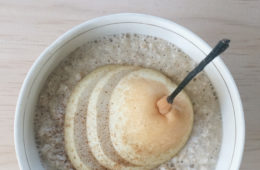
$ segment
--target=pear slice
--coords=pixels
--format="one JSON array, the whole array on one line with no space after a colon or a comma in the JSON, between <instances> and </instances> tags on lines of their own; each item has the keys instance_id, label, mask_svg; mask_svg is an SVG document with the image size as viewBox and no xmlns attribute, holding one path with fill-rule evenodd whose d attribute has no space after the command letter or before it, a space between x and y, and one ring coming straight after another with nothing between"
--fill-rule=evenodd
<instances>
[{"instance_id":1,"label":"pear slice","mask_svg":"<svg viewBox=\"0 0 260 170\"><path fill-rule=\"evenodd\" d=\"M65 118L64 131L65 149L68 156L72 164L76 169L85 170L93 169L97 169L101 170L105 168L100 165L97 161L92 154L88 145L86 123L86 116L89 100L90 95L96 84L102 76L111 71L119 67L115 65L109 65L97 69L89 74L78 83L72 92L72 93L67 104Z\"/></svg>"},{"instance_id":2,"label":"pear slice","mask_svg":"<svg viewBox=\"0 0 260 170\"><path fill-rule=\"evenodd\" d=\"M168 78L159 72L149 69L139 69L139 70L132 72L123 78L121 80L114 89L111 95L109 106L109 123L111 140L114 148L121 157L127 161L133 164L145 167L155 167L164 162L170 159L184 146L188 139L192 129L193 121L193 109L190 100L183 90L175 99L170 112L165 115L160 114L156 105L156 102L163 96L170 94L177 86Z\"/></svg>"},{"instance_id":3,"label":"pear slice","mask_svg":"<svg viewBox=\"0 0 260 170\"><path fill-rule=\"evenodd\" d=\"M87 115L87 135L89 143L89 147L90 147L93 154L100 164L109 169L124 169L126 170L145 169L147 168L137 166L126 161L116 152L111 141L111 138L109 130L109 112L108 114L109 109L108 107L111 94L114 88L120 80L120 79L128 74L133 71L139 69L138 67L128 66L125 66L118 68L109 72L100 79L96 85L90 97L88 110Z\"/></svg>"}]
</instances>

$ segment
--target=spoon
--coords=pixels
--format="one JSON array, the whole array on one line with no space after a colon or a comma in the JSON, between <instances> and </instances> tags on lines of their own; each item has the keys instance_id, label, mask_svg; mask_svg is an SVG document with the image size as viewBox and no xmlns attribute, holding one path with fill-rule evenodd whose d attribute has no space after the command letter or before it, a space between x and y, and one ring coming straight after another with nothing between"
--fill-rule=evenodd
<instances>
[{"instance_id":1,"label":"spoon","mask_svg":"<svg viewBox=\"0 0 260 170\"><path fill-rule=\"evenodd\" d=\"M230 40L228 39L224 39L220 41L219 42L213 49L198 65L198 66L193 69L183 80L177 87L169 96L165 96L158 100L157 102L157 106L159 110L160 113L164 115L164 114L168 113L171 109L172 104L174 100L174 99L189 82L200 72L204 69L207 64L208 64L215 58L226 50L229 46Z\"/></svg>"}]
</instances>

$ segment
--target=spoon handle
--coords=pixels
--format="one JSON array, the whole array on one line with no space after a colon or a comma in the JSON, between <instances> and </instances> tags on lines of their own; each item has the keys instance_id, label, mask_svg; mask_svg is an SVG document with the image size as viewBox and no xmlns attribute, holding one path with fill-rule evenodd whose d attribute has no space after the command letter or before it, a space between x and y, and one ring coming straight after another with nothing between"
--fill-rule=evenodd
<instances>
[{"instance_id":1,"label":"spoon handle","mask_svg":"<svg viewBox=\"0 0 260 170\"><path fill-rule=\"evenodd\" d=\"M194 78L197 74L203 70L205 66L209 63L216 57L226 50L229 46L229 44L230 40L226 39L224 39L220 41L219 42L207 56L207 57L200 62L197 67L194 68L184 79L173 92L170 96L167 97L167 102L171 104L172 104L174 99L183 88Z\"/></svg>"}]
</instances>

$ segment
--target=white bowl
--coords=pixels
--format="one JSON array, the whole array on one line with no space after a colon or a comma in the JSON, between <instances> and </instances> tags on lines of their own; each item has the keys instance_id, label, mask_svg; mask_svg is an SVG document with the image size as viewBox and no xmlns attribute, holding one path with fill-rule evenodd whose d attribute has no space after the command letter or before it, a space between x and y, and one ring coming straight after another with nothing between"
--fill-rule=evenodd
<instances>
[{"instance_id":1,"label":"white bowl","mask_svg":"<svg viewBox=\"0 0 260 170\"><path fill-rule=\"evenodd\" d=\"M61 60L78 47L86 42L106 35L124 33L133 33L149 35L164 39L174 44L180 48L193 59L198 62L204 58L211 50L210 46L196 35L187 29L168 20L152 16L140 14L127 13L125 14L118 14L106 16L94 19L75 27L60 37L45 50L38 58L31 68L24 81L20 93L16 108L14 133L15 137L15 147L19 165L22 170L38 170L43 169L37 150L34 138L33 123L35 105L41 88L48 76ZM212 63L207 66L205 70L216 89L220 102L222 117L223 135L221 148L216 168L218 170L237 170L239 168L243 153L245 132L244 115L241 101L237 87L229 71L221 59L217 58Z\"/></svg>"}]
</instances>

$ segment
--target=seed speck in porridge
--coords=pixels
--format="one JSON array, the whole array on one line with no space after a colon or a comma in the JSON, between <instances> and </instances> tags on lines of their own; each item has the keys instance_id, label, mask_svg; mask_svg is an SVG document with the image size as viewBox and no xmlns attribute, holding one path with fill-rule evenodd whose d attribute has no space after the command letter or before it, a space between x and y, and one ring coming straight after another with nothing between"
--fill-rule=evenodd
<instances>
[{"instance_id":1,"label":"seed speck in porridge","mask_svg":"<svg viewBox=\"0 0 260 170\"><path fill-rule=\"evenodd\" d=\"M148 81L155 89L160 86L152 80L157 80L162 83L168 82L180 83L183 79L196 65L194 61L177 47L167 41L154 37L136 34L119 34L104 37L84 44L75 50L62 61L49 76L41 90L35 111L34 125L36 142L44 169L58 169L63 170L82 169L79 167L91 167L88 169L144 169L165 170L214 169L216 165L220 148L222 135L221 113L217 95L213 86L206 74L202 72L191 81L185 88L184 99L190 101L193 112L193 124L191 132L187 130L188 138L178 150L170 159L164 160L167 156L161 153L162 150L151 151L151 155L160 152L161 164L154 166L149 166L149 161L156 162L149 154L145 160L141 160L136 153L144 152L144 148L136 148L135 152L127 147L131 140L137 138L132 129L127 129L128 135L124 136L125 131L117 131L122 124L117 122L124 122L124 117L120 117L120 114L110 114L106 117L106 111L114 110L118 113L127 113L121 110L117 106L113 106L113 101L121 102L127 98L117 99L124 93L128 96L127 92L115 93L113 89L132 88L131 84L145 87ZM93 110L89 105L93 105L95 100L101 104ZM136 80L135 75L147 80L140 83ZM75 108L75 117L69 117ZM74 122L73 127L65 122ZM125 145L120 145L121 136ZM170 84L167 88L171 89L175 85ZM70 136L74 136L76 140L71 141ZM147 128L138 128L146 132ZM97 140L101 140L100 144L96 145ZM152 142L146 145L154 146ZM81 157L81 163L76 164ZM87 89L81 88L88 85ZM113 155L108 160L109 154ZM161 135L159 139L165 139ZM102 69L102 66L109 66ZM102 120L97 120L96 116ZM132 155L128 159L127 155ZM133 88L139 93L138 89ZM132 125L130 121L129 127Z\"/></svg>"}]
</instances>

